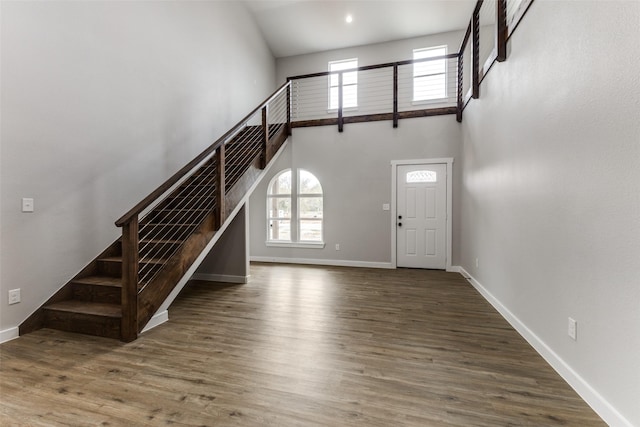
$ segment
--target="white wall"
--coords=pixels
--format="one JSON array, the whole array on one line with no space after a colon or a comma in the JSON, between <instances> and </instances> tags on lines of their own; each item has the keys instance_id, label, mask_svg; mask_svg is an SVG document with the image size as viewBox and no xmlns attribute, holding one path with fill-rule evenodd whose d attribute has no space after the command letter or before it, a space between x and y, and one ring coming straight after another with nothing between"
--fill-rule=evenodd
<instances>
[{"instance_id":1,"label":"white wall","mask_svg":"<svg viewBox=\"0 0 640 427\"><path fill-rule=\"evenodd\" d=\"M540 348L546 347L551 358L610 425L624 425L624 418L633 425L640 425L640 275L640 92L638 42L640 35L640 3L634 1L586 2L536 0L512 37L508 62L496 64L482 84L480 99L472 101L464 112L461 265L532 334ZM578 320L578 341L567 337L567 317Z\"/></svg>"},{"instance_id":2,"label":"white wall","mask_svg":"<svg viewBox=\"0 0 640 427\"><path fill-rule=\"evenodd\" d=\"M218 240L202 262L193 276L193 279L212 281L240 283L247 283L250 274L249 257L249 232L247 210L247 203L239 209L238 213L231 221Z\"/></svg>"},{"instance_id":3,"label":"white wall","mask_svg":"<svg viewBox=\"0 0 640 427\"><path fill-rule=\"evenodd\" d=\"M374 65L383 63L407 60L413 58L413 49L425 48L436 46L447 45L449 53L457 53L464 35L464 30L389 42L322 52L282 58L277 59L277 75L278 81L284 83L287 77L311 73L328 71L328 62L333 61L354 58L358 58L358 66Z\"/></svg>"},{"instance_id":4,"label":"white wall","mask_svg":"<svg viewBox=\"0 0 640 427\"><path fill-rule=\"evenodd\" d=\"M115 220L244 116L275 89L275 61L242 2L119 1L65 2L1 2L1 14L1 221L0 332L14 328L119 235ZM7 306L7 289L22 288L22 304ZM35 213L20 213L20 198L35 198Z\"/></svg>"},{"instance_id":5,"label":"white wall","mask_svg":"<svg viewBox=\"0 0 640 427\"><path fill-rule=\"evenodd\" d=\"M391 222L390 211L382 211L382 204L391 203L391 160L417 159L450 157L459 158L461 143L460 126L453 115L400 120L398 128L394 130L390 121L349 124L345 125L343 134L334 126L294 129L289 147L250 197L251 257L260 259L267 258L303 260L320 260L325 263L382 266L391 262ZM287 168L308 170L320 180L324 194L324 240L326 245L323 249L266 247L266 193L269 180L279 172ZM460 182L459 168L454 162L454 194L460 193L456 189ZM456 212L453 223L455 240L459 216ZM457 258L455 250L457 246L454 239L454 264ZM335 244L340 244L340 251L335 251ZM458 203L454 196L454 212Z\"/></svg>"}]
</instances>

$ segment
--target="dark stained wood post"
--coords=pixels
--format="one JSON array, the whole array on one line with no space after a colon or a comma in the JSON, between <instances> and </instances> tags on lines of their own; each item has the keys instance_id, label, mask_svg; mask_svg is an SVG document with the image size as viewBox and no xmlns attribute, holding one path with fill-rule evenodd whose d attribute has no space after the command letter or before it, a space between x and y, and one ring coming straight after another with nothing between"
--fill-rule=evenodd
<instances>
[{"instance_id":1,"label":"dark stained wood post","mask_svg":"<svg viewBox=\"0 0 640 427\"><path fill-rule=\"evenodd\" d=\"M286 108L287 120L287 135L291 136L292 134L291 119L291 81L289 78L286 93L286 102L287 110Z\"/></svg>"},{"instance_id":2,"label":"dark stained wood post","mask_svg":"<svg viewBox=\"0 0 640 427\"><path fill-rule=\"evenodd\" d=\"M339 73L338 90L338 128L339 132L343 132L343 127L344 123L343 114L343 73L341 72Z\"/></svg>"},{"instance_id":3,"label":"dark stained wood post","mask_svg":"<svg viewBox=\"0 0 640 427\"><path fill-rule=\"evenodd\" d=\"M473 25L473 19L471 19L460 47L458 54L458 103L457 107L456 120L461 123L464 106L464 102L466 94L463 93L464 87L464 77L465 67L468 67L472 64L464 64L464 58L465 52L471 36Z\"/></svg>"},{"instance_id":4,"label":"dark stained wood post","mask_svg":"<svg viewBox=\"0 0 640 427\"><path fill-rule=\"evenodd\" d=\"M225 197L225 145L223 144L216 149L215 157L216 167L216 191L215 196L218 209L215 216L215 226L216 230L220 228L224 222L226 214Z\"/></svg>"},{"instance_id":5,"label":"dark stained wood post","mask_svg":"<svg viewBox=\"0 0 640 427\"><path fill-rule=\"evenodd\" d=\"M393 128L398 128L398 66L396 63L393 67Z\"/></svg>"},{"instance_id":6,"label":"dark stained wood post","mask_svg":"<svg viewBox=\"0 0 640 427\"><path fill-rule=\"evenodd\" d=\"M457 105L456 118L457 122L462 122L463 106L464 99L463 94L463 72L464 62L463 58L464 54L464 45L459 53L458 57L457 80Z\"/></svg>"},{"instance_id":7,"label":"dark stained wood post","mask_svg":"<svg viewBox=\"0 0 640 427\"><path fill-rule=\"evenodd\" d=\"M479 29L480 23L479 16L482 0L479 0L474 11L472 19L472 70L472 98L476 99L479 98L480 75L480 54L479 50L480 46L480 27Z\"/></svg>"},{"instance_id":8,"label":"dark stained wood post","mask_svg":"<svg viewBox=\"0 0 640 427\"><path fill-rule=\"evenodd\" d=\"M268 111L268 104L262 108L262 129L261 154L260 165L261 169L264 169L270 160L268 157L269 134Z\"/></svg>"},{"instance_id":9,"label":"dark stained wood post","mask_svg":"<svg viewBox=\"0 0 640 427\"><path fill-rule=\"evenodd\" d=\"M496 37L497 61L502 62L506 61L507 55L507 39L508 35L507 18L507 0L497 0L497 32Z\"/></svg>"},{"instance_id":10,"label":"dark stained wood post","mask_svg":"<svg viewBox=\"0 0 640 427\"><path fill-rule=\"evenodd\" d=\"M122 305L121 332L121 339L126 342L130 342L136 339L138 334L138 272L139 264L138 215L134 215L128 222L123 225L122 246L122 289L121 293Z\"/></svg>"}]
</instances>

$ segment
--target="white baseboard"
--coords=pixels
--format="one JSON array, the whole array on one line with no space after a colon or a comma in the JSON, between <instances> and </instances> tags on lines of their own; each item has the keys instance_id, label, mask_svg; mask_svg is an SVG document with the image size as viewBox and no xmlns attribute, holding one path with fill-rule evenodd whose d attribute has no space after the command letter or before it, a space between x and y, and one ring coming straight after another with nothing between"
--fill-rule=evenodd
<instances>
[{"instance_id":1,"label":"white baseboard","mask_svg":"<svg viewBox=\"0 0 640 427\"><path fill-rule=\"evenodd\" d=\"M231 275L214 274L196 273L190 279L197 280L217 282L232 283L244 284L248 283L250 277L248 274L247 276Z\"/></svg>"},{"instance_id":2,"label":"white baseboard","mask_svg":"<svg viewBox=\"0 0 640 427\"><path fill-rule=\"evenodd\" d=\"M293 258L274 257L251 256L249 260L256 262L272 263L293 264L320 265L330 266L353 267L371 268L392 269L394 268L391 263L381 262L371 262L363 261L343 260L321 259Z\"/></svg>"},{"instance_id":3,"label":"white baseboard","mask_svg":"<svg viewBox=\"0 0 640 427\"><path fill-rule=\"evenodd\" d=\"M0 332L0 344L14 339L19 338L19 328L17 327L13 327L8 329L2 330Z\"/></svg>"},{"instance_id":4,"label":"white baseboard","mask_svg":"<svg viewBox=\"0 0 640 427\"><path fill-rule=\"evenodd\" d=\"M460 266L451 266L446 269L447 272L460 273L461 273L462 267Z\"/></svg>"},{"instance_id":5,"label":"white baseboard","mask_svg":"<svg viewBox=\"0 0 640 427\"><path fill-rule=\"evenodd\" d=\"M463 268L459 267L460 274L468 280L471 284L507 321L549 364L585 401L609 426L632 427L631 423L624 417L583 378L576 372L561 358L539 337L532 331L491 293Z\"/></svg>"},{"instance_id":6,"label":"white baseboard","mask_svg":"<svg viewBox=\"0 0 640 427\"><path fill-rule=\"evenodd\" d=\"M168 321L169 319L168 314L168 310L163 310L165 311L158 312L153 316L145 326L141 333L143 333L155 327Z\"/></svg>"}]
</instances>

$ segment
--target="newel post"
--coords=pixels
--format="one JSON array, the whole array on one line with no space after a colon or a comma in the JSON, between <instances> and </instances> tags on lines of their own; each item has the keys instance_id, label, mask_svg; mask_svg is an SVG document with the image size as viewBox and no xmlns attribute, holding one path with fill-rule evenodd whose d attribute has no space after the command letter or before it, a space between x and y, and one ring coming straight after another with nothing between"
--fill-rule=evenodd
<instances>
[{"instance_id":1,"label":"newel post","mask_svg":"<svg viewBox=\"0 0 640 427\"><path fill-rule=\"evenodd\" d=\"M291 136L292 134L291 119L291 82L292 81L288 80L289 83L287 87L286 91L287 121L287 135Z\"/></svg>"},{"instance_id":2,"label":"newel post","mask_svg":"<svg viewBox=\"0 0 640 427\"><path fill-rule=\"evenodd\" d=\"M462 122L463 104L463 83L464 61L463 59L464 55L464 51L462 48L458 55L457 83L457 103L456 118L457 122Z\"/></svg>"},{"instance_id":3,"label":"newel post","mask_svg":"<svg viewBox=\"0 0 640 427\"><path fill-rule=\"evenodd\" d=\"M225 145L223 144L216 149L215 159L216 165L216 185L215 187L216 191L215 195L218 209L215 216L216 225L215 226L216 230L220 228L224 222L226 217L225 194Z\"/></svg>"},{"instance_id":4,"label":"newel post","mask_svg":"<svg viewBox=\"0 0 640 427\"><path fill-rule=\"evenodd\" d=\"M136 215L123 225L122 244L122 289L121 293L122 305L121 334L121 339L126 342L130 342L136 339L138 334L138 273L139 263L138 216Z\"/></svg>"},{"instance_id":5,"label":"newel post","mask_svg":"<svg viewBox=\"0 0 640 427\"><path fill-rule=\"evenodd\" d=\"M393 67L393 128L398 128L398 117L399 119L398 110L398 66L396 63Z\"/></svg>"},{"instance_id":6,"label":"newel post","mask_svg":"<svg viewBox=\"0 0 640 427\"><path fill-rule=\"evenodd\" d=\"M497 15L497 32L496 36L497 58L497 62L504 62L507 57L507 39L508 35L507 18L507 0L498 0L496 5L497 7L496 13Z\"/></svg>"},{"instance_id":7,"label":"newel post","mask_svg":"<svg viewBox=\"0 0 640 427\"><path fill-rule=\"evenodd\" d=\"M269 162L268 154L269 136L268 110L268 104L262 108L262 133L261 152L262 150L260 165L261 169L264 169Z\"/></svg>"},{"instance_id":8,"label":"newel post","mask_svg":"<svg viewBox=\"0 0 640 427\"><path fill-rule=\"evenodd\" d=\"M479 0L473 14L472 21L472 94L472 98L477 99L480 95L480 51L479 53L480 45L480 25L479 14L482 3L482 0Z\"/></svg>"},{"instance_id":9,"label":"newel post","mask_svg":"<svg viewBox=\"0 0 640 427\"><path fill-rule=\"evenodd\" d=\"M343 73L341 72L339 73L338 90L338 131L343 133L343 126L344 122L343 115Z\"/></svg>"}]
</instances>

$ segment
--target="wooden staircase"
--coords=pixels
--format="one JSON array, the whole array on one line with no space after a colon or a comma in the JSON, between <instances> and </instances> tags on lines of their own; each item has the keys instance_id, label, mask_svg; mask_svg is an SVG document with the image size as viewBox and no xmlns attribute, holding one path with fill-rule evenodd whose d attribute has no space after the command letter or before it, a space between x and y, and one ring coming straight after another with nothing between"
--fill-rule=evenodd
<instances>
[{"instance_id":1,"label":"wooden staircase","mask_svg":"<svg viewBox=\"0 0 640 427\"><path fill-rule=\"evenodd\" d=\"M290 134L290 123L280 118L277 123L268 123L268 106L280 97L285 99L288 114L289 85L286 84L246 118L188 165L197 164L195 168L184 168L122 218L123 237L114 242L19 326L21 335L44 327L130 341L137 336L223 225L257 179L260 173ZM133 220L136 232L134 237L136 253L131 258L131 243L125 231ZM262 125L247 125L252 117L262 112ZM134 284L128 285L127 280L134 267ZM137 215L145 213L138 223ZM129 259L135 260L133 264L126 264Z\"/></svg>"}]
</instances>

